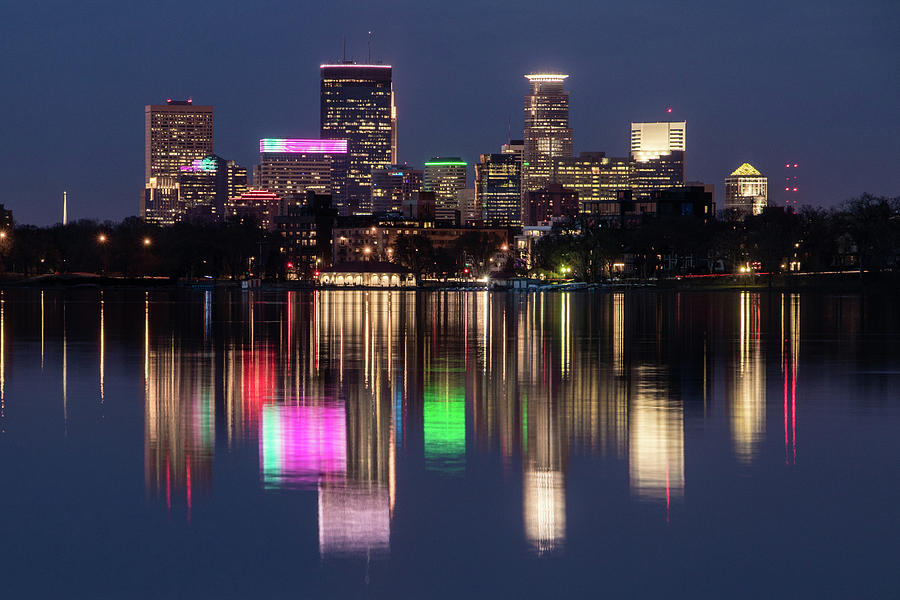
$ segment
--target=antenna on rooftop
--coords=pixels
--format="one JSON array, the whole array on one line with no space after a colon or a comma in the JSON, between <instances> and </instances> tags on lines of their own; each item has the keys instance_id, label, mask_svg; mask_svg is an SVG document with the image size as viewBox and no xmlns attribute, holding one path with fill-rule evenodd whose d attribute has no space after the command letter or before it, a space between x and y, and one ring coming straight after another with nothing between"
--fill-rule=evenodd
<instances>
[{"instance_id":1,"label":"antenna on rooftop","mask_svg":"<svg viewBox=\"0 0 900 600\"><path fill-rule=\"evenodd\" d=\"M62 223L63 225L67 225L67 193L68 192L64 191L63 196L63 206Z\"/></svg>"},{"instance_id":2,"label":"antenna on rooftop","mask_svg":"<svg viewBox=\"0 0 900 600\"><path fill-rule=\"evenodd\" d=\"M368 30L368 59L367 64L372 64L372 32Z\"/></svg>"},{"instance_id":3,"label":"antenna on rooftop","mask_svg":"<svg viewBox=\"0 0 900 600\"><path fill-rule=\"evenodd\" d=\"M343 39L343 55L342 62L345 63L347 62L346 47L346 34L344 34Z\"/></svg>"}]
</instances>

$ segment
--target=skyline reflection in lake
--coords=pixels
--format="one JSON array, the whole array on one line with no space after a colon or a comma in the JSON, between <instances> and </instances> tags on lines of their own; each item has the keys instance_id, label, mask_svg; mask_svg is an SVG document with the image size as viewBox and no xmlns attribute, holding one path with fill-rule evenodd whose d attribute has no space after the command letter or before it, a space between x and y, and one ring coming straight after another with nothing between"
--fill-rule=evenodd
<instances>
[{"instance_id":1,"label":"skyline reflection in lake","mask_svg":"<svg viewBox=\"0 0 900 600\"><path fill-rule=\"evenodd\" d=\"M806 590L817 567L843 557L855 576L831 583L849 586L867 571L873 591L889 579L877 570L896 543L862 549L851 543L884 527L869 509L896 498L900 486L880 473L897 455L898 406L890 390L900 374L898 318L890 298L747 291L714 293L541 293L329 291L229 292L5 290L0 305L0 473L5 481L2 574L15 590L42 568L58 574L33 584L44 590L85 589L101 594L162 595L166 591L282 594L278 573L304 577L296 596L413 594L440 580L439 597L458 591L524 594L557 593L560 576L574 588L640 595L669 589L664 581L640 576L646 563L666 573L689 572L701 595L763 594L767 580L785 589ZM135 588L137 573L168 571L166 577ZM723 588L732 578L753 576L745 590ZM779 553L792 556L795 573L776 565ZM840 494L851 482L867 500ZM850 559L836 542L844 538L857 553ZM117 570L88 560L92 554L106 558ZM88 588L71 587L75 571ZM783 535L794 539L794 549L782 548ZM718 567L699 575L703 561Z\"/></svg>"}]
</instances>

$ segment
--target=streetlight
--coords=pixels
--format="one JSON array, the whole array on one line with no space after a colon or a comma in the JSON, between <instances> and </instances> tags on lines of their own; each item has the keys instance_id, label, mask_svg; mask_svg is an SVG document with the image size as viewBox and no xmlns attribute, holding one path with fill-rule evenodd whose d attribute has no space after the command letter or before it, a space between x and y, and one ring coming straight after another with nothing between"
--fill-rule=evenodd
<instances>
[{"instance_id":1,"label":"streetlight","mask_svg":"<svg viewBox=\"0 0 900 600\"><path fill-rule=\"evenodd\" d=\"M507 252L508 250L509 249L507 244L503 244L501 247L501 251L503 252Z\"/></svg>"},{"instance_id":2,"label":"streetlight","mask_svg":"<svg viewBox=\"0 0 900 600\"><path fill-rule=\"evenodd\" d=\"M5 231L0 231L0 239L5 239L7 234L6 233Z\"/></svg>"},{"instance_id":3,"label":"streetlight","mask_svg":"<svg viewBox=\"0 0 900 600\"><path fill-rule=\"evenodd\" d=\"M146 248L147 247L151 245L151 240L149 237L145 237L143 240L143 244Z\"/></svg>"},{"instance_id":4,"label":"streetlight","mask_svg":"<svg viewBox=\"0 0 900 600\"><path fill-rule=\"evenodd\" d=\"M108 240L107 239L106 235L101 233L98 237L98 242L101 243L101 244L106 242Z\"/></svg>"}]
</instances>

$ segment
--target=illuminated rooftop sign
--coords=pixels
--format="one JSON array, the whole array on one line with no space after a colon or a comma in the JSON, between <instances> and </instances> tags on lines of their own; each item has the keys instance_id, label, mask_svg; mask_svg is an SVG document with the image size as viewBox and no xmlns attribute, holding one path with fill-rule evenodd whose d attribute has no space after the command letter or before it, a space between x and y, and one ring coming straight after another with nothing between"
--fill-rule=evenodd
<instances>
[{"instance_id":1,"label":"illuminated rooftop sign","mask_svg":"<svg viewBox=\"0 0 900 600\"><path fill-rule=\"evenodd\" d=\"M348 63L346 64L321 64L320 67L321 69L330 68L362 68L385 69L390 69L392 65L370 64L358 64Z\"/></svg>"},{"instance_id":2,"label":"illuminated rooftop sign","mask_svg":"<svg viewBox=\"0 0 900 600\"><path fill-rule=\"evenodd\" d=\"M179 167L180 171L185 172L215 172L217 169L216 159L212 157L205 157L207 158L193 160L192 165L183 166Z\"/></svg>"},{"instance_id":3,"label":"illuminated rooftop sign","mask_svg":"<svg viewBox=\"0 0 900 600\"><path fill-rule=\"evenodd\" d=\"M302 139L276 139L268 138L260 140L260 153L311 153L334 154L347 154L347 140Z\"/></svg>"},{"instance_id":4,"label":"illuminated rooftop sign","mask_svg":"<svg viewBox=\"0 0 900 600\"><path fill-rule=\"evenodd\" d=\"M525 76L529 81L536 82L561 82L568 78L568 75L562 74L526 74Z\"/></svg>"},{"instance_id":5,"label":"illuminated rooftop sign","mask_svg":"<svg viewBox=\"0 0 900 600\"><path fill-rule=\"evenodd\" d=\"M463 161L429 161L425 163L426 168L428 166L467 166L467 163Z\"/></svg>"}]
</instances>

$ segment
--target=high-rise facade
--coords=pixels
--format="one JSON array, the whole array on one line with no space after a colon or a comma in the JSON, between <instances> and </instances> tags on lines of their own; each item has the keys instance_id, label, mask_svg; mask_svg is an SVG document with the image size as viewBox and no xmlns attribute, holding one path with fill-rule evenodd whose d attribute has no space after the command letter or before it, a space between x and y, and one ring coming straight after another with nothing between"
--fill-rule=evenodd
<instances>
[{"instance_id":1,"label":"high-rise facade","mask_svg":"<svg viewBox=\"0 0 900 600\"><path fill-rule=\"evenodd\" d=\"M566 188L578 192L579 212L593 215L608 216L618 215L616 191L631 189L631 161L627 158L606 157L604 152L581 152L578 157L565 157L556 159L556 181Z\"/></svg>"},{"instance_id":2,"label":"high-rise facade","mask_svg":"<svg viewBox=\"0 0 900 600\"><path fill-rule=\"evenodd\" d=\"M423 190L435 193L435 220L446 222L455 221L460 208L457 199L458 191L467 188L467 163L458 157L435 157L425 163Z\"/></svg>"},{"instance_id":3,"label":"high-rise facade","mask_svg":"<svg viewBox=\"0 0 900 600\"><path fill-rule=\"evenodd\" d=\"M630 156L632 163L632 188L635 199L650 197L654 191L683 186L685 177L686 122L631 123Z\"/></svg>"},{"instance_id":4,"label":"high-rise facade","mask_svg":"<svg viewBox=\"0 0 900 600\"><path fill-rule=\"evenodd\" d=\"M246 171L242 169L238 170L233 161L227 161L216 155L210 155L200 159L196 159L190 164L179 167L178 184L179 194L185 213L200 209L204 210L211 216L224 217L227 199L234 196L229 195L229 190L237 191L240 186L239 182L232 180L243 171L243 191L246 191ZM240 195L240 191L233 195Z\"/></svg>"},{"instance_id":5,"label":"high-rise facade","mask_svg":"<svg viewBox=\"0 0 900 600\"><path fill-rule=\"evenodd\" d=\"M377 169L372 172L372 192L373 212L378 215L399 214L403 212L404 205L412 201L416 193L422 190L422 182L423 174L421 170L411 169L405 166L394 165L387 169Z\"/></svg>"},{"instance_id":6,"label":"high-rise facade","mask_svg":"<svg viewBox=\"0 0 900 600\"><path fill-rule=\"evenodd\" d=\"M345 214L372 214L371 178L373 170L390 168L396 161L396 114L392 85L392 69L390 65L342 63L321 65L321 109L320 114L321 138L333 140L347 140L346 206L340 211Z\"/></svg>"},{"instance_id":7,"label":"high-rise facade","mask_svg":"<svg viewBox=\"0 0 900 600\"><path fill-rule=\"evenodd\" d=\"M760 215L768 204L767 195L767 177L749 163L744 163L725 178L725 213L730 218L741 218L748 215Z\"/></svg>"},{"instance_id":8,"label":"high-rise facade","mask_svg":"<svg viewBox=\"0 0 900 600\"><path fill-rule=\"evenodd\" d=\"M162 224L171 224L178 220L183 208L178 197L177 180L182 166L190 165L195 161L213 153L213 107L196 105L190 100L167 100L166 105L145 105L145 184L141 199L141 215L144 219Z\"/></svg>"},{"instance_id":9,"label":"high-rise facade","mask_svg":"<svg viewBox=\"0 0 900 600\"><path fill-rule=\"evenodd\" d=\"M521 175L521 166L515 154L510 153L504 154L482 154L479 162L475 167L475 186L476 204L480 206L484 225L488 227L519 226L522 222L522 200L520 191Z\"/></svg>"},{"instance_id":10,"label":"high-rise facade","mask_svg":"<svg viewBox=\"0 0 900 600\"><path fill-rule=\"evenodd\" d=\"M269 190L286 200L288 204L302 204L308 191L331 195L333 207L341 214L350 214L345 195L347 168L348 144L346 140L304 139L281 139L268 138L260 140L260 162L254 173L254 184L257 188Z\"/></svg>"},{"instance_id":11,"label":"high-rise facade","mask_svg":"<svg viewBox=\"0 0 900 600\"><path fill-rule=\"evenodd\" d=\"M530 93L525 96L524 111L524 138L522 162L522 186L523 192L540 189L550 182L554 175L554 158L572 156L573 137L572 130L569 126L569 94L563 88L563 84L568 75L556 74L531 74L524 76L529 80Z\"/></svg>"}]
</instances>

